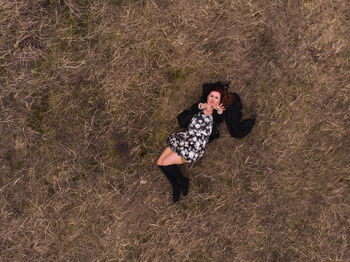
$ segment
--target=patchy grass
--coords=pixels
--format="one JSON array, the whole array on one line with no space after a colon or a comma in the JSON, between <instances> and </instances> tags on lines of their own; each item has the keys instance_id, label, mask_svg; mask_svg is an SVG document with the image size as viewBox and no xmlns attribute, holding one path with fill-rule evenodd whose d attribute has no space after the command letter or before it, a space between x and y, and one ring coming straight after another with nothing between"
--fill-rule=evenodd
<instances>
[{"instance_id":1,"label":"patchy grass","mask_svg":"<svg viewBox=\"0 0 350 262\"><path fill-rule=\"evenodd\" d=\"M123 1L41 1L0 1L0 82L0 135L0 255L1 261L247 261L349 261L350 211L349 171L350 65L350 2L345 0L255 1ZM202 82L232 79L231 90L241 94L245 116L256 113L258 118L252 134L241 140L231 138L224 124L220 127L222 137L210 144L204 157L196 163L181 168L190 179L190 193L177 204L172 206L170 186L155 164L170 132L178 131L176 115L199 99Z\"/></svg>"}]
</instances>

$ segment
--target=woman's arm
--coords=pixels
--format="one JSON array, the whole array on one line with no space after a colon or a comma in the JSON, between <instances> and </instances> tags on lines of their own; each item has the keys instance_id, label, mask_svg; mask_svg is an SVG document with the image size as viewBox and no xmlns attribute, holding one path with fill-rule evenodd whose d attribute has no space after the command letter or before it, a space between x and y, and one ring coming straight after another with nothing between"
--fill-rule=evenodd
<instances>
[{"instance_id":1,"label":"woman's arm","mask_svg":"<svg viewBox=\"0 0 350 262\"><path fill-rule=\"evenodd\" d=\"M178 122L180 126L180 127L187 128L193 116L200 111L199 107L199 103L194 103L190 108L185 110L178 115L177 118Z\"/></svg>"},{"instance_id":2,"label":"woman's arm","mask_svg":"<svg viewBox=\"0 0 350 262\"><path fill-rule=\"evenodd\" d=\"M216 111L213 112L214 121L219 124L220 123L225 119L225 115L223 112L222 114L218 114L218 112Z\"/></svg>"},{"instance_id":3,"label":"woman's arm","mask_svg":"<svg viewBox=\"0 0 350 262\"><path fill-rule=\"evenodd\" d=\"M206 103L198 103L198 109L201 110L209 109L211 107Z\"/></svg>"},{"instance_id":4,"label":"woman's arm","mask_svg":"<svg viewBox=\"0 0 350 262\"><path fill-rule=\"evenodd\" d=\"M204 103L202 103L196 102L198 103L193 104L190 109L190 111L194 114L198 113L201 109L198 107Z\"/></svg>"}]
</instances>

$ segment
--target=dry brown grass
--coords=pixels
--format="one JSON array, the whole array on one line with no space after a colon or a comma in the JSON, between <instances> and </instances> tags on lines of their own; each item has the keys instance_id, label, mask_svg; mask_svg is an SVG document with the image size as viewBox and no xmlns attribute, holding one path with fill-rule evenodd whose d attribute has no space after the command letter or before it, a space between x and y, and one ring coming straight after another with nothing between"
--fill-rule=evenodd
<instances>
[{"instance_id":1,"label":"dry brown grass","mask_svg":"<svg viewBox=\"0 0 350 262\"><path fill-rule=\"evenodd\" d=\"M1 0L0 5L0 114L1 118L0 163L0 255L1 261L262 261L333 261L344 262L350 260L350 176L350 2L346 0L249 1L245 0L147 1L60 0L12 1ZM232 89L242 96L245 114L258 113L258 121L252 133L242 140L232 139L222 124L221 138L211 143L205 156L197 163L182 168L191 178L190 195L175 205L171 204L170 187L154 163L165 145L165 139L170 132L177 129L175 115L198 99L202 82L229 79L233 79Z\"/></svg>"}]
</instances>

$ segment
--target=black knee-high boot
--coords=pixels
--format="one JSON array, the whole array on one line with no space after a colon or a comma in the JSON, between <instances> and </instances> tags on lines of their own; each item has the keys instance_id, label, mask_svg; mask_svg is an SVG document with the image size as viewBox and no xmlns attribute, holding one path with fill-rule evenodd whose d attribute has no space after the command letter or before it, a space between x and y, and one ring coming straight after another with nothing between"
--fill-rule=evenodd
<instances>
[{"instance_id":1,"label":"black knee-high boot","mask_svg":"<svg viewBox=\"0 0 350 262\"><path fill-rule=\"evenodd\" d=\"M168 166L158 166L167 178L171 185L172 185L173 193L173 201L175 204L178 200L179 201L181 190L181 186L177 181L177 180L173 175L171 171L169 170Z\"/></svg>"},{"instance_id":2,"label":"black knee-high boot","mask_svg":"<svg viewBox=\"0 0 350 262\"><path fill-rule=\"evenodd\" d=\"M188 178L183 176L178 166L179 165L172 164L174 165L168 165L167 168L176 179L177 181L180 185L183 192L184 197L185 196L188 194L189 188L189 180Z\"/></svg>"}]
</instances>

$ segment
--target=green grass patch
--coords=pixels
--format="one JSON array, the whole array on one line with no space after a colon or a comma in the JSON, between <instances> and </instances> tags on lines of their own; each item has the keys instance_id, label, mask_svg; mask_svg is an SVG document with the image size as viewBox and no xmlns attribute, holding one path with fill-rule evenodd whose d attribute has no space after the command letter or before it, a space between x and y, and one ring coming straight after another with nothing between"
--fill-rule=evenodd
<instances>
[{"instance_id":1,"label":"green grass patch","mask_svg":"<svg viewBox=\"0 0 350 262\"><path fill-rule=\"evenodd\" d=\"M31 107L30 114L31 112L31 116L27 124L30 127L34 130L42 134L46 131L43 125L43 121L46 114L50 109L50 107L48 102L49 96L47 95L43 95L45 96L42 96L39 102Z\"/></svg>"},{"instance_id":2,"label":"green grass patch","mask_svg":"<svg viewBox=\"0 0 350 262\"><path fill-rule=\"evenodd\" d=\"M182 68L175 68L170 66L166 69L165 73L167 77L170 82L175 82L175 83L184 81L185 80L190 76L193 71L193 69L188 67Z\"/></svg>"}]
</instances>

